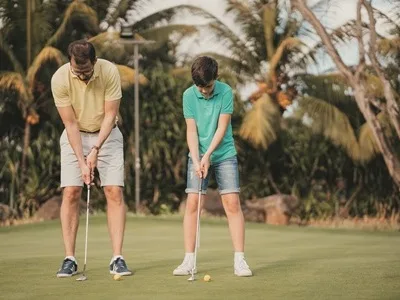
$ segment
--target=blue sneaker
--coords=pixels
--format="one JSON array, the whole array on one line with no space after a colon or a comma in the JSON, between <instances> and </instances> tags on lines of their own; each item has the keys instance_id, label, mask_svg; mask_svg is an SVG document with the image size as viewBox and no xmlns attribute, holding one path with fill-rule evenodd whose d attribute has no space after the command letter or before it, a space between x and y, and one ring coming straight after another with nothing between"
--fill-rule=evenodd
<instances>
[{"instance_id":1,"label":"blue sneaker","mask_svg":"<svg viewBox=\"0 0 400 300\"><path fill-rule=\"evenodd\" d=\"M70 277L76 274L77 274L78 267L76 262L70 259L66 258L67 259L64 259L62 264L59 270L56 274L57 277L59 278Z\"/></svg>"},{"instance_id":2,"label":"blue sneaker","mask_svg":"<svg viewBox=\"0 0 400 300\"><path fill-rule=\"evenodd\" d=\"M124 259L121 257L119 257L113 261L110 265L110 274L114 275L117 274L123 276L127 276L132 275L132 271L129 270Z\"/></svg>"}]
</instances>

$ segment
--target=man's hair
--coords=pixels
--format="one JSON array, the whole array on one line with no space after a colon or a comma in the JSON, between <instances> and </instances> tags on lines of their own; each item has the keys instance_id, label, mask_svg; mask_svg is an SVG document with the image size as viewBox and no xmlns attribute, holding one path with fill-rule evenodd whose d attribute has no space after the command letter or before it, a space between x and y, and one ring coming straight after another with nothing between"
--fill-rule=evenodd
<instances>
[{"instance_id":1,"label":"man's hair","mask_svg":"<svg viewBox=\"0 0 400 300\"><path fill-rule=\"evenodd\" d=\"M96 58L95 48L94 48L93 44L85 40L78 40L69 44L67 52L69 61L71 61L72 57L73 57L75 61L77 65L85 64L89 58L91 62L94 63Z\"/></svg>"},{"instance_id":2,"label":"man's hair","mask_svg":"<svg viewBox=\"0 0 400 300\"><path fill-rule=\"evenodd\" d=\"M218 73L218 64L216 60L210 57L206 56L201 56L196 58L193 63L191 69L192 78L195 85L202 87L206 86L213 80L217 79Z\"/></svg>"}]
</instances>

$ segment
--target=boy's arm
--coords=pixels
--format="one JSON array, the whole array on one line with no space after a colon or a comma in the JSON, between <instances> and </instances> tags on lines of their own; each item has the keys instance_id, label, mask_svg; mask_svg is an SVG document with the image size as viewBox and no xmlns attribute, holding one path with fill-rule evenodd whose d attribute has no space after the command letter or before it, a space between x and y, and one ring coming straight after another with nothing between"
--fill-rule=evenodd
<instances>
[{"instance_id":1,"label":"boy's arm","mask_svg":"<svg viewBox=\"0 0 400 300\"><path fill-rule=\"evenodd\" d=\"M210 159L211 155L213 152L218 146L222 140L225 134L229 124L230 124L231 116L230 114L221 114L218 121L218 126L210 145L203 157L201 163L201 167L204 173L204 177L208 176L207 175L210 164Z\"/></svg>"},{"instance_id":2,"label":"boy's arm","mask_svg":"<svg viewBox=\"0 0 400 300\"><path fill-rule=\"evenodd\" d=\"M197 126L195 120L190 118L186 118L188 119L185 119L187 127L186 132L186 136L187 142L191 156L195 170L197 175L201 178L202 173L200 169L199 154L199 143L197 130Z\"/></svg>"}]
</instances>

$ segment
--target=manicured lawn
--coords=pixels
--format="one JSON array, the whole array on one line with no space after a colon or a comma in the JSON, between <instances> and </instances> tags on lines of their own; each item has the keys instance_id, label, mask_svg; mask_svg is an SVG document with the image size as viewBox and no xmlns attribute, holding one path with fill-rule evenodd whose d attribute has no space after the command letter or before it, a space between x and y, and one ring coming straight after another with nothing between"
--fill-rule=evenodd
<instances>
[{"instance_id":1,"label":"manicured lawn","mask_svg":"<svg viewBox=\"0 0 400 300\"><path fill-rule=\"evenodd\" d=\"M0 229L0 299L79 299L83 300L98 299L307 299L400 299L400 232L375 232L288 227L272 227L261 224L247 224L246 249L247 260L256 275L251 278L238 278L233 275L233 256L226 220L203 220L201 230L201 245L198 258L199 279L209 273L213 280L207 283L200 280L190 284L185 277L173 277L172 271L181 261L183 253L181 219L177 217L144 218L129 216L127 224L124 255L130 267L135 270L135 275L115 282L108 273L111 250L104 216L94 216L90 218L87 282L76 282L76 278L56 279L55 274L64 256L59 222L48 222ZM77 242L77 255L81 269L83 266L84 223L82 219Z\"/></svg>"}]
</instances>

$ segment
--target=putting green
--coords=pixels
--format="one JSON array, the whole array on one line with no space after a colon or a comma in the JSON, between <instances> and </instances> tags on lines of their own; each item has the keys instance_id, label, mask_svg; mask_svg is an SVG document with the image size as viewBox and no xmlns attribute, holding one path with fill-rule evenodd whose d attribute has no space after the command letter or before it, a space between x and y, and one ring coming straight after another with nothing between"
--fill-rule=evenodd
<instances>
[{"instance_id":1,"label":"putting green","mask_svg":"<svg viewBox=\"0 0 400 300\"><path fill-rule=\"evenodd\" d=\"M63 249L59 221L4 228L0 228L0 299L78 299L82 300L99 299L308 299L400 299L400 234L396 232L375 232L288 227L273 227L262 224L246 224L246 252L247 260L255 275L251 278L239 278L233 275L233 257L228 229L225 220L202 220L201 233L201 245L198 256L198 281L191 283L187 281L187 277L174 277L171 272L181 261L183 254L181 219L177 217L128 217L124 250L124 255L129 267L135 271L134 276L124 278L115 282L107 272L111 254L105 216L94 216L90 219L87 274L88 280L84 282L76 282L77 277L58 279L55 274L63 258ZM84 219L82 219L77 241L77 259L83 268ZM209 283L201 280L206 273L212 276Z\"/></svg>"}]
</instances>

